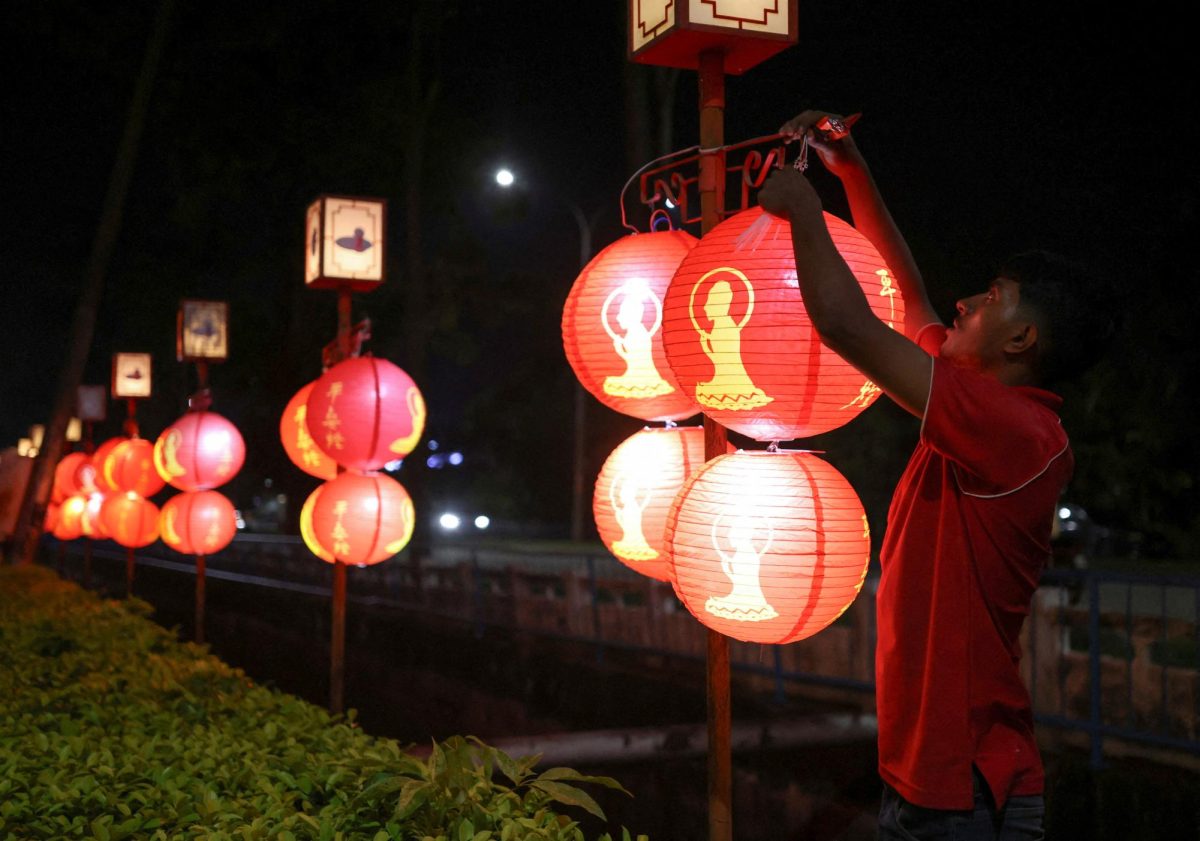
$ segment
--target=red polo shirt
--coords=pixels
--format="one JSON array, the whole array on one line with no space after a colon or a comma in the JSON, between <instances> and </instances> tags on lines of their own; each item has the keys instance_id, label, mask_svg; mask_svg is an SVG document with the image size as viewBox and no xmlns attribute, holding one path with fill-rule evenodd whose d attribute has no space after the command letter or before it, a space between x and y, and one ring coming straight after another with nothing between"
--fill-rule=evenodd
<instances>
[{"instance_id":1,"label":"red polo shirt","mask_svg":"<svg viewBox=\"0 0 1200 841\"><path fill-rule=\"evenodd\" d=\"M876 671L881 777L911 803L936 810L973 808L972 764L979 768L1000 807L1011 796L1042 793L1044 775L1034 736L1031 701L1019 673L1019 634L1049 552L1054 506L1073 469L1073 457L1057 414L1061 399L1041 389L1005 386L994 378L935 359L921 439L893 496L882 554L882 575L877 594L878 633ZM936 355L946 330L935 324L917 337L922 347Z\"/></svg>"}]
</instances>

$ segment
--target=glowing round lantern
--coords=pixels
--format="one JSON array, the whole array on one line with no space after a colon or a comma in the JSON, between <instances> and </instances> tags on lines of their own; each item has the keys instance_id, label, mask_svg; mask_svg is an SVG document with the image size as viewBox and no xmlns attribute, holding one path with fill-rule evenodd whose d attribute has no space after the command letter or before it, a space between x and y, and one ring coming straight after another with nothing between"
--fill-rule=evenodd
<instances>
[{"instance_id":1,"label":"glowing round lantern","mask_svg":"<svg viewBox=\"0 0 1200 841\"><path fill-rule=\"evenodd\" d=\"M224 484L235 476L244 463L245 447L243 439L236 426L219 414L209 411L194 411L186 414L162 432L154 445L153 452L154 465L162 479L175 488L185 491L209 490Z\"/></svg>"},{"instance_id":2,"label":"glowing round lantern","mask_svg":"<svg viewBox=\"0 0 1200 841\"><path fill-rule=\"evenodd\" d=\"M318 499L322 491L326 486L322 483L309 495L301 509L299 521L300 531L302 539L309 550L320 559L330 563L336 563L336 558L319 543L313 530L312 514Z\"/></svg>"},{"instance_id":3,"label":"glowing round lantern","mask_svg":"<svg viewBox=\"0 0 1200 841\"><path fill-rule=\"evenodd\" d=\"M681 389L669 367L662 343L663 299L674 272L698 240L682 230L625 236L596 255L577 277L564 306L562 329L565 354L580 383L595 397L613 410L647 420L664 420L688 417L700 411L691 395Z\"/></svg>"},{"instance_id":4,"label":"glowing round lantern","mask_svg":"<svg viewBox=\"0 0 1200 841\"><path fill-rule=\"evenodd\" d=\"M306 422L309 433L318 446L338 464L360 471L376 470L407 455L416 445L424 429L426 409L422 395L409 375L388 360L368 356L347 359L330 369L314 384L307 401Z\"/></svg>"},{"instance_id":5,"label":"glowing round lantern","mask_svg":"<svg viewBox=\"0 0 1200 841\"><path fill-rule=\"evenodd\" d=\"M158 525L159 509L151 502L131 492L108 496L101 507L101 516L111 538L117 543L125 547L138 548L152 544L158 537Z\"/></svg>"},{"instance_id":6,"label":"glowing round lantern","mask_svg":"<svg viewBox=\"0 0 1200 841\"><path fill-rule=\"evenodd\" d=\"M322 486L312 510L312 533L317 542L337 561L351 565L364 566L378 563L398 553L411 539L415 521L412 502L406 490L397 482L386 475L346 472Z\"/></svg>"},{"instance_id":7,"label":"glowing round lantern","mask_svg":"<svg viewBox=\"0 0 1200 841\"><path fill-rule=\"evenodd\" d=\"M664 534L667 516L672 502L688 476L704 462L704 430L700 427L682 428L649 428L641 430L620 444L604 463L596 483L593 499L593 513L601 540L621 562L638 572L661 581L670 580Z\"/></svg>"},{"instance_id":8,"label":"glowing round lantern","mask_svg":"<svg viewBox=\"0 0 1200 841\"><path fill-rule=\"evenodd\" d=\"M120 489L109 484L105 476L104 465L108 457L116 447L130 439L124 436L118 436L109 439L98 446L92 455L92 462L95 468L96 484L98 490L104 493L118 492Z\"/></svg>"},{"instance_id":9,"label":"glowing round lantern","mask_svg":"<svg viewBox=\"0 0 1200 841\"><path fill-rule=\"evenodd\" d=\"M64 541L77 539L83 535L82 520L85 514L87 499L81 495L73 495L66 498L59 507L58 518L53 532L56 538Z\"/></svg>"},{"instance_id":10,"label":"glowing round lantern","mask_svg":"<svg viewBox=\"0 0 1200 841\"><path fill-rule=\"evenodd\" d=\"M286 406L280 421L280 435L285 451L292 463L308 474L327 481L337 476L337 463L315 444L308 430L305 420L307 412L307 401L315 382L305 386L296 393Z\"/></svg>"},{"instance_id":11,"label":"glowing round lantern","mask_svg":"<svg viewBox=\"0 0 1200 841\"><path fill-rule=\"evenodd\" d=\"M870 541L865 513L852 487L832 466L812 454L792 451L773 452L739 452L714 458L691 476L672 505L666 529L673 586L684 605L703 624L732 638L759 643L786 643L808 637L830 624L851 604L860 589L867 570Z\"/></svg>"},{"instance_id":12,"label":"glowing round lantern","mask_svg":"<svg viewBox=\"0 0 1200 841\"><path fill-rule=\"evenodd\" d=\"M235 510L231 502L217 490L179 493L164 504L159 517L159 528L163 541L174 550L184 554L210 555L226 547L233 539L237 532Z\"/></svg>"},{"instance_id":13,"label":"glowing round lantern","mask_svg":"<svg viewBox=\"0 0 1200 841\"><path fill-rule=\"evenodd\" d=\"M151 496L163 489L164 482L155 469L154 444L146 439L130 438L119 442L107 452L100 467L104 487L113 489L113 493L132 493L144 497Z\"/></svg>"},{"instance_id":14,"label":"glowing round lantern","mask_svg":"<svg viewBox=\"0 0 1200 841\"><path fill-rule=\"evenodd\" d=\"M92 460L90 456L82 452L72 452L63 457L55 468L53 491L54 495L62 499L78 494L85 495L95 491L95 470L92 466Z\"/></svg>"},{"instance_id":15,"label":"glowing round lantern","mask_svg":"<svg viewBox=\"0 0 1200 841\"><path fill-rule=\"evenodd\" d=\"M86 504L81 523L83 535L92 539L106 539L110 536L105 525L102 514L103 504L106 498L104 494L97 492L86 497Z\"/></svg>"},{"instance_id":16,"label":"glowing round lantern","mask_svg":"<svg viewBox=\"0 0 1200 841\"><path fill-rule=\"evenodd\" d=\"M782 441L815 435L844 425L875 400L881 390L822 343L808 318L798 288L789 223L753 208L731 217L709 232L682 262L666 294L663 333L668 360L682 388L700 403L705 414L727 427L761 441ZM904 307L892 275L873 245L851 226L827 213L824 219L837 248L861 286L875 315L895 329L903 329Z\"/></svg>"}]
</instances>

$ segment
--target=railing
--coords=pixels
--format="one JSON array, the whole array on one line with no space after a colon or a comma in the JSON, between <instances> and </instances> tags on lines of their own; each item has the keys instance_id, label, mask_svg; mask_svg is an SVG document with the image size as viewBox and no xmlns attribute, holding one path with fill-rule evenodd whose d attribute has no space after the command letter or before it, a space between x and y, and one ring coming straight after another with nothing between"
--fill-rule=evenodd
<instances>
[{"instance_id":1,"label":"railing","mask_svg":"<svg viewBox=\"0 0 1200 841\"><path fill-rule=\"evenodd\" d=\"M1105 738L1200 755L1200 577L1130 575L1099 571L1048 570L1034 599L1023 637L1023 670L1039 724L1089 735L1093 764L1102 765ZM464 623L480 638L494 627L589 644L602 662L606 651L623 650L699 660L706 654L705 631L678 602L670 586L633 573L604 552L545 551L535 544L496 547L443 544L421 566L409 557L350 573L350 603L375 609L400 609ZM875 636L874 578L869 578L856 602L831 626L812 638L780 647L731 642L731 662L736 674L783 699L797 684L821 686L871 706ZM313 559L297 538L242 535L224 552L208 560L208 577L320 595L328 592L329 568ZM139 555L139 563L189 572L190 563L166 559L164 553Z\"/></svg>"}]
</instances>

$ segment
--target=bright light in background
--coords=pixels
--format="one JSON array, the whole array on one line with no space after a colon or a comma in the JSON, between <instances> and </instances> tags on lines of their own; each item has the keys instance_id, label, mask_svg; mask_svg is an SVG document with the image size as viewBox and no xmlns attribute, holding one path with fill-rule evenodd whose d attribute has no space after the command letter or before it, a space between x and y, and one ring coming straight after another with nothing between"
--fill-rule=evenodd
<instances>
[{"instance_id":1,"label":"bright light in background","mask_svg":"<svg viewBox=\"0 0 1200 841\"><path fill-rule=\"evenodd\" d=\"M490 518L484 515L475 517L474 524L476 528L482 530L487 529L490 525Z\"/></svg>"},{"instance_id":2,"label":"bright light in background","mask_svg":"<svg viewBox=\"0 0 1200 841\"><path fill-rule=\"evenodd\" d=\"M496 183L503 187L510 187L515 181L515 176L513 172L506 168L501 168L496 172L495 177Z\"/></svg>"},{"instance_id":3,"label":"bright light in background","mask_svg":"<svg viewBox=\"0 0 1200 841\"><path fill-rule=\"evenodd\" d=\"M441 515L439 519L439 524L442 529L449 531L458 529L461 524L461 518L457 515L449 512Z\"/></svg>"},{"instance_id":4,"label":"bright light in background","mask_svg":"<svg viewBox=\"0 0 1200 841\"><path fill-rule=\"evenodd\" d=\"M462 453L457 451L449 453L448 462L453 466L460 466L463 462L464 458Z\"/></svg>"},{"instance_id":5,"label":"bright light in background","mask_svg":"<svg viewBox=\"0 0 1200 841\"><path fill-rule=\"evenodd\" d=\"M1067 507L1063 507L1059 509L1058 515L1061 519L1065 519L1069 518L1071 514L1071 510Z\"/></svg>"}]
</instances>

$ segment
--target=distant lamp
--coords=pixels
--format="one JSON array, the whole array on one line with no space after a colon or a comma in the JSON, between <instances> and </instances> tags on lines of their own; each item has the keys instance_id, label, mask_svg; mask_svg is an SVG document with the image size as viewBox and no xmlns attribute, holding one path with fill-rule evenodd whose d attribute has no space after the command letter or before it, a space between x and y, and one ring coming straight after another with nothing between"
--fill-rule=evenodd
<instances>
[{"instance_id":1,"label":"distant lamp","mask_svg":"<svg viewBox=\"0 0 1200 841\"><path fill-rule=\"evenodd\" d=\"M30 433L29 437L34 448L40 451L44 442L45 427L41 424L35 424L30 427Z\"/></svg>"},{"instance_id":2,"label":"distant lamp","mask_svg":"<svg viewBox=\"0 0 1200 841\"><path fill-rule=\"evenodd\" d=\"M496 172L495 177L496 183L502 187L509 187L513 185L515 181L515 176L513 172L506 168L501 168Z\"/></svg>"},{"instance_id":3,"label":"distant lamp","mask_svg":"<svg viewBox=\"0 0 1200 841\"><path fill-rule=\"evenodd\" d=\"M461 518L456 514L447 512L442 514L439 518L439 525L443 530L452 531L457 530L461 524Z\"/></svg>"},{"instance_id":4,"label":"distant lamp","mask_svg":"<svg viewBox=\"0 0 1200 841\"><path fill-rule=\"evenodd\" d=\"M386 202L382 199L332 196L320 197L309 206L306 216L305 247L305 283L309 288L328 289L346 288L361 292L368 292L378 287L384 280Z\"/></svg>"},{"instance_id":5,"label":"distant lamp","mask_svg":"<svg viewBox=\"0 0 1200 841\"><path fill-rule=\"evenodd\" d=\"M176 355L179 362L220 362L226 360L228 353L228 305L225 301L193 300L186 299L181 302L177 318Z\"/></svg>"},{"instance_id":6,"label":"distant lamp","mask_svg":"<svg viewBox=\"0 0 1200 841\"><path fill-rule=\"evenodd\" d=\"M26 437L18 439L17 449L18 455L22 457L35 457L37 453L36 447L34 447L31 439Z\"/></svg>"},{"instance_id":7,"label":"distant lamp","mask_svg":"<svg viewBox=\"0 0 1200 841\"><path fill-rule=\"evenodd\" d=\"M490 526L491 522L489 517L485 515L479 515L474 520L475 527L480 530L485 530Z\"/></svg>"},{"instance_id":8,"label":"distant lamp","mask_svg":"<svg viewBox=\"0 0 1200 841\"><path fill-rule=\"evenodd\" d=\"M135 353L117 352L113 357L111 392L114 399L140 399L149 398L152 393L152 362L150 353Z\"/></svg>"},{"instance_id":9,"label":"distant lamp","mask_svg":"<svg viewBox=\"0 0 1200 841\"><path fill-rule=\"evenodd\" d=\"M66 441L74 443L82 441L82 423L79 417L71 417L66 430Z\"/></svg>"},{"instance_id":10,"label":"distant lamp","mask_svg":"<svg viewBox=\"0 0 1200 841\"><path fill-rule=\"evenodd\" d=\"M723 54L724 72L739 75L798 41L798 0L656 0L629 0L628 56L635 62L696 70L699 66L699 55L704 52L719 52Z\"/></svg>"}]
</instances>

